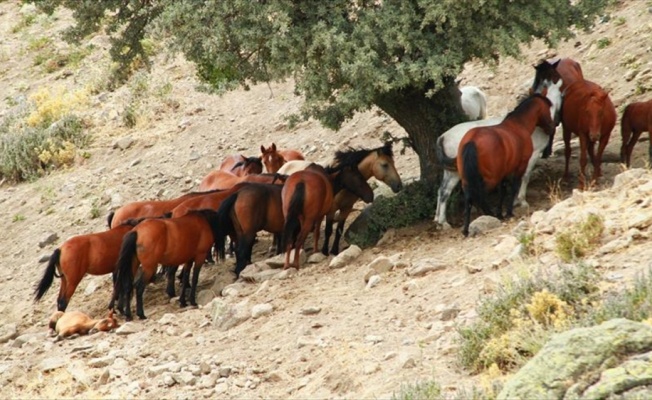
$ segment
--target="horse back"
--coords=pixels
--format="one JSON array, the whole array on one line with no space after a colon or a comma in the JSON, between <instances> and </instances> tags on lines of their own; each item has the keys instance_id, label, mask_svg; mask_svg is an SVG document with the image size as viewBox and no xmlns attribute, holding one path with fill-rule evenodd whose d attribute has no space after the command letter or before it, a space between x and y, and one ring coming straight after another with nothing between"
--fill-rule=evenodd
<instances>
[{"instance_id":1,"label":"horse back","mask_svg":"<svg viewBox=\"0 0 652 400\"><path fill-rule=\"evenodd\" d=\"M265 230L272 233L281 233L283 229L284 220L282 208L282 186L278 185L254 183L250 183L238 191L238 197L233 209L240 226L243 231L250 233Z\"/></svg>"},{"instance_id":2,"label":"horse back","mask_svg":"<svg viewBox=\"0 0 652 400\"><path fill-rule=\"evenodd\" d=\"M288 149L279 151L278 152L286 161L301 160L305 160L305 159L302 153L296 150Z\"/></svg>"},{"instance_id":3,"label":"horse back","mask_svg":"<svg viewBox=\"0 0 652 400\"><path fill-rule=\"evenodd\" d=\"M652 99L644 102L634 102L627 105L623 113L621 124L621 126L628 126L630 130L639 132L650 131L652 128Z\"/></svg>"},{"instance_id":4,"label":"horse back","mask_svg":"<svg viewBox=\"0 0 652 400\"><path fill-rule=\"evenodd\" d=\"M582 69L579 63L574 60L570 58L562 58L556 68L563 81L561 89L562 91L575 82L578 81L584 80Z\"/></svg>"}]
</instances>

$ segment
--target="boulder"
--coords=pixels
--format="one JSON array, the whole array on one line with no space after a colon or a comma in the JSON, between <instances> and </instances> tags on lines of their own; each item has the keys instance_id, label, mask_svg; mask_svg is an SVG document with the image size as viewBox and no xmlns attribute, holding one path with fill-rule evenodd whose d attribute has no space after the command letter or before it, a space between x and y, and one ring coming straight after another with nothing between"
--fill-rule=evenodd
<instances>
[{"instance_id":1,"label":"boulder","mask_svg":"<svg viewBox=\"0 0 652 400\"><path fill-rule=\"evenodd\" d=\"M477 218L470 223L469 228L469 236L474 237L485 233L493 229L497 228L501 226L501 222L498 218L488 215L484 215Z\"/></svg>"},{"instance_id":2,"label":"boulder","mask_svg":"<svg viewBox=\"0 0 652 400\"><path fill-rule=\"evenodd\" d=\"M332 259L329 265L330 269L337 269L342 268L350 263L356 259L362 254L362 250L357 245L352 245Z\"/></svg>"},{"instance_id":3,"label":"boulder","mask_svg":"<svg viewBox=\"0 0 652 400\"><path fill-rule=\"evenodd\" d=\"M652 398L652 389L649 385L652 380L652 352L652 326L625 319L614 319L596 326L585 328L578 328L555 335L538 353L507 382L499 394L497 399L530 398L554 398L558 399L571 398L581 399L610 398Z\"/></svg>"}]
</instances>

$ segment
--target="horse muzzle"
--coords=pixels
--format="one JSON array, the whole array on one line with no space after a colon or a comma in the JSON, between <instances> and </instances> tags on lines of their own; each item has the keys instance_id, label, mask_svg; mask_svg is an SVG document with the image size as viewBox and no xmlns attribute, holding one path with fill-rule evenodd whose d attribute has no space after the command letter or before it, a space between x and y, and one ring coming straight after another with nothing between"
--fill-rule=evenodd
<instances>
[{"instance_id":1,"label":"horse muzzle","mask_svg":"<svg viewBox=\"0 0 652 400\"><path fill-rule=\"evenodd\" d=\"M390 187L394 193L397 193L402 190L403 186L402 182L401 181L390 184Z\"/></svg>"}]
</instances>

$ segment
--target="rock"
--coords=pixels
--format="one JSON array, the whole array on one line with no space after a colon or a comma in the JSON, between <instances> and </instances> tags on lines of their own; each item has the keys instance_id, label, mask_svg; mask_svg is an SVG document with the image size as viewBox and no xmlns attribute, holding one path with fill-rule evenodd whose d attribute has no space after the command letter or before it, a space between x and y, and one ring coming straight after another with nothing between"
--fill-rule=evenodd
<instances>
[{"instance_id":1,"label":"rock","mask_svg":"<svg viewBox=\"0 0 652 400\"><path fill-rule=\"evenodd\" d=\"M300 336L297 340L297 346L298 348L309 347L324 347L325 345L324 341L320 338L308 336Z\"/></svg>"},{"instance_id":2,"label":"rock","mask_svg":"<svg viewBox=\"0 0 652 400\"><path fill-rule=\"evenodd\" d=\"M39 263L43 263L48 262L51 256L52 255L46 254L40 257L38 261Z\"/></svg>"},{"instance_id":3,"label":"rock","mask_svg":"<svg viewBox=\"0 0 652 400\"><path fill-rule=\"evenodd\" d=\"M273 277L275 278L273 279L284 280L288 279L296 274L297 270L296 268L289 268L282 271Z\"/></svg>"},{"instance_id":4,"label":"rock","mask_svg":"<svg viewBox=\"0 0 652 400\"><path fill-rule=\"evenodd\" d=\"M365 336L364 340L369 343L376 344L381 342L384 340L382 336L376 335L367 335L368 336Z\"/></svg>"},{"instance_id":5,"label":"rock","mask_svg":"<svg viewBox=\"0 0 652 400\"><path fill-rule=\"evenodd\" d=\"M322 309L319 307L313 306L309 306L311 307L305 307L301 309L300 313L303 315L314 315L320 313Z\"/></svg>"},{"instance_id":6,"label":"rock","mask_svg":"<svg viewBox=\"0 0 652 400\"><path fill-rule=\"evenodd\" d=\"M470 274L474 274L482 271L483 269L483 267L481 265L477 264L466 264L465 266L468 273Z\"/></svg>"},{"instance_id":7,"label":"rock","mask_svg":"<svg viewBox=\"0 0 652 400\"><path fill-rule=\"evenodd\" d=\"M451 306L450 308L447 308L442 311L440 318L443 321L449 321L457 317L461 310L459 307L455 306Z\"/></svg>"},{"instance_id":8,"label":"rock","mask_svg":"<svg viewBox=\"0 0 652 400\"><path fill-rule=\"evenodd\" d=\"M103 368L111 365L115 360L115 356L111 355L110 355L102 357L96 358L89 360L87 365L92 368Z\"/></svg>"},{"instance_id":9,"label":"rock","mask_svg":"<svg viewBox=\"0 0 652 400\"><path fill-rule=\"evenodd\" d=\"M469 228L469 236L474 237L485 233L502 225L501 220L492 216L484 215L477 218L470 223Z\"/></svg>"},{"instance_id":10,"label":"rock","mask_svg":"<svg viewBox=\"0 0 652 400\"><path fill-rule=\"evenodd\" d=\"M67 364L69 360L61 357L51 357L45 359L39 364L39 368L42 372L46 372L63 367Z\"/></svg>"},{"instance_id":11,"label":"rock","mask_svg":"<svg viewBox=\"0 0 652 400\"><path fill-rule=\"evenodd\" d=\"M27 343L35 343L44 340L48 335L44 332L40 332L36 333L26 333L16 337L13 343L12 342L12 347L20 348Z\"/></svg>"},{"instance_id":12,"label":"rock","mask_svg":"<svg viewBox=\"0 0 652 400\"><path fill-rule=\"evenodd\" d=\"M38 245L41 249L55 242L59 239L59 237L57 233L48 233L39 241Z\"/></svg>"},{"instance_id":13,"label":"rock","mask_svg":"<svg viewBox=\"0 0 652 400\"><path fill-rule=\"evenodd\" d=\"M6 324L0 327L0 344L5 343L17 337L18 335L17 329L17 325L14 323L9 323L11 324Z\"/></svg>"},{"instance_id":14,"label":"rock","mask_svg":"<svg viewBox=\"0 0 652 400\"><path fill-rule=\"evenodd\" d=\"M440 261L435 259L425 259L423 260L419 260L406 270L407 275L412 277L419 276L423 276L431 272L437 271L445 269L447 265Z\"/></svg>"},{"instance_id":15,"label":"rock","mask_svg":"<svg viewBox=\"0 0 652 400\"><path fill-rule=\"evenodd\" d=\"M226 378L230 376L232 371L232 367L228 366L223 366L219 368L218 373L220 377L222 377Z\"/></svg>"},{"instance_id":16,"label":"rock","mask_svg":"<svg viewBox=\"0 0 652 400\"><path fill-rule=\"evenodd\" d=\"M215 295L222 293L225 288L230 285L235 281L235 273L222 273L216 276L214 283L210 289Z\"/></svg>"},{"instance_id":17,"label":"rock","mask_svg":"<svg viewBox=\"0 0 652 400\"><path fill-rule=\"evenodd\" d=\"M210 302L206 308L208 309L212 320L214 324L220 319L227 310L228 306L223 299L217 298Z\"/></svg>"},{"instance_id":18,"label":"rock","mask_svg":"<svg viewBox=\"0 0 652 400\"><path fill-rule=\"evenodd\" d=\"M374 275L370 277L365 288L365 289L369 290L379 284L382 279L379 275Z\"/></svg>"},{"instance_id":19,"label":"rock","mask_svg":"<svg viewBox=\"0 0 652 400\"><path fill-rule=\"evenodd\" d=\"M178 318L176 314L168 313L166 313L159 319L158 323L163 326L168 325L177 325L178 323Z\"/></svg>"},{"instance_id":20,"label":"rock","mask_svg":"<svg viewBox=\"0 0 652 400\"><path fill-rule=\"evenodd\" d=\"M328 267L332 269L337 269L342 268L350 263L356 259L362 254L362 250L356 245L351 245L351 246L332 259Z\"/></svg>"},{"instance_id":21,"label":"rock","mask_svg":"<svg viewBox=\"0 0 652 400\"><path fill-rule=\"evenodd\" d=\"M282 268L285 264L285 253L277 255L264 261L269 267L274 268ZM302 249L299 254L299 264L300 266L305 264L307 260L307 256L304 250ZM290 254L290 261L294 260L295 254L295 250L292 250ZM315 254L320 254L319 252Z\"/></svg>"},{"instance_id":22,"label":"rock","mask_svg":"<svg viewBox=\"0 0 652 400\"><path fill-rule=\"evenodd\" d=\"M215 395L218 397L220 397L229 390L229 386L228 383L225 382L221 382L216 385L214 391L215 389Z\"/></svg>"},{"instance_id":23,"label":"rock","mask_svg":"<svg viewBox=\"0 0 652 400\"><path fill-rule=\"evenodd\" d=\"M376 244L377 247L382 247L392 243L394 240L396 236L396 231L394 228L390 228L384 233L380 239Z\"/></svg>"},{"instance_id":24,"label":"rock","mask_svg":"<svg viewBox=\"0 0 652 400\"><path fill-rule=\"evenodd\" d=\"M171 374L167 373L163 376L163 378L162 380L165 386L170 387L176 384L177 383L176 381Z\"/></svg>"},{"instance_id":25,"label":"rock","mask_svg":"<svg viewBox=\"0 0 652 400\"><path fill-rule=\"evenodd\" d=\"M273 311L273 307L271 304L267 303L262 303L264 304L258 304L253 307L251 313L251 318L256 319L262 316L271 314Z\"/></svg>"},{"instance_id":26,"label":"rock","mask_svg":"<svg viewBox=\"0 0 652 400\"><path fill-rule=\"evenodd\" d=\"M216 384L217 380L217 375L210 374L212 375L205 375L200 378L199 385L200 388L205 388L205 389L209 388L213 388Z\"/></svg>"},{"instance_id":27,"label":"rock","mask_svg":"<svg viewBox=\"0 0 652 400\"><path fill-rule=\"evenodd\" d=\"M115 330L115 333L119 335L128 335L139 332L142 328L134 322L127 322Z\"/></svg>"},{"instance_id":28,"label":"rock","mask_svg":"<svg viewBox=\"0 0 652 400\"><path fill-rule=\"evenodd\" d=\"M420 355L415 352L401 352L398 356L398 361L401 369L408 369L415 368L420 360Z\"/></svg>"},{"instance_id":29,"label":"rock","mask_svg":"<svg viewBox=\"0 0 652 400\"><path fill-rule=\"evenodd\" d=\"M379 256L370 263L367 267L372 270L373 270L378 274L382 274L388 272L393 268L394 264L390 258L383 256Z\"/></svg>"},{"instance_id":30,"label":"rock","mask_svg":"<svg viewBox=\"0 0 652 400\"><path fill-rule=\"evenodd\" d=\"M627 82L631 81L635 78L638 73L639 72L635 69L630 69L625 73L623 77Z\"/></svg>"},{"instance_id":31,"label":"rock","mask_svg":"<svg viewBox=\"0 0 652 400\"><path fill-rule=\"evenodd\" d=\"M226 311L219 316L216 321L214 319L214 324L220 331L225 331L242 323L247 320L251 317L251 312L249 309L247 300L245 300L233 306L227 308Z\"/></svg>"},{"instance_id":32,"label":"rock","mask_svg":"<svg viewBox=\"0 0 652 400\"><path fill-rule=\"evenodd\" d=\"M147 375L150 377L154 377L162 374L163 373L168 372L173 373L180 372L182 365L177 362L173 361L167 363L148 367Z\"/></svg>"},{"instance_id":33,"label":"rock","mask_svg":"<svg viewBox=\"0 0 652 400\"><path fill-rule=\"evenodd\" d=\"M313 253L310 257L309 256L307 262L310 264L316 264L320 263L328 258L328 257L320 252L315 252L317 253Z\"/></svg>"},{"instance_id":34,"label":"rock","mask_svg":"<svg viewBox=\"0 0 652 400\"><path fill-rule=\"evenodd\" d=\"M98 385L105 385L109 380L111 376L110 371L107 369L105 369L101 374L98 379L97 381Z\"/></svg>"},{"instance_id":35,"label":"rock","mask_svg":"<svg viewBox=\"0 0 652 400\"><path fill-rule=\"evenodd\" d=\"M97 291L101 286L104 280L104 277L92 277L92 278L88 280L88 283L84 291L84 296L89 296Z\"/></svg>"},{"instance_id":36,"label":"rock","mask_svg":"<svg viewBox=\"0 0 652 400\"><path fill-rule=\"evenodd\" d=\"M92 382L91 377L87 372L86 373L87 369L81 360L76 360L66 366L67 370L74 379L78 382L86 386L90 386Z\"/></svg>"},{"instance_id":37,"label":"rock","mask_svg":"<svg viewBox=\"0 0 652 400\"><path fill-rule=\"evenodd\" d=\"M635 184L639 179L644 178L647 173L645 169L641 168L633 168L623 172L619 174L614 177L614 182L611 188L617 189L621 189L630 184Z\"/></svg>"},{"instance_id":38,"label":"rock","mask_svg":"<svg viewBox=\"0 0 652 400\"><path fill-rule=\"evenodd\" d=\"M196 297L196 301L199 306L204 306L210 303L216 296L215 292L214 291L209 289L199 291Z\"/></svg>"},{"instance_id":39,"label":"rock","mask_svg":"<svg viewBox=\"0 0 652 400\"><path fill-rule=\"evenodd\" d=\"M194 376L191 372L187 371L182 371L181 373L175 374L172 375L173 379L178 383L188 386L192 386L196 384L197 380L196 376Z\"/></svg>"},{"instance_id":40,"label":"rock","mask_svg":"<svg viewBox=\"0 0 652 400\"><path fill-rule=\"evenodd\" d=\"M135 142L133 138L129 136L127 136L119 139L113 143L113 149L116 149L125 150L131 147L134 143Z\"/></svg>"},{"instance_id":41,"label":"rock","mask_svg":"<svg viewBox=\"0 0 652 400\"><path fill-rule=\"evenodd\" d=\"M652 371L650 367L652 343L652 327L646 324L624 319L614 319L589 328L578 328L555 335L530 361L508 380L499 394L497 399L528 398L575 398L582 399L605 398L649 398L652 394L649 383L652 379Z\"/></svg>"}]
</instances>

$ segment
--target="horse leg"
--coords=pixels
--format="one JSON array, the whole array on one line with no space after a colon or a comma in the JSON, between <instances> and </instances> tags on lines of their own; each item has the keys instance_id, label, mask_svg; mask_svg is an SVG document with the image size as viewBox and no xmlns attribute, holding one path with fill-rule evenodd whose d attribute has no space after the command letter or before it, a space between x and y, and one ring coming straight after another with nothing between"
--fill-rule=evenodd
<instances>
[{"instance_id":1,"label":"horse leg","mask_svg":"<svg viewBox=\"0 0 652 400\"><path fill-rule=\"evenodd\" d=\"M580 190L584 190L586 182L585 171L588 160L587 161L588 146L587 142L588 138L584 139L584 137L580 135L580 161L579 182L579 186Z\"/></svg>"},{"instance_id":2,"label":"horse leg","mask_svg":"<svg viewBox=\"0 0 652 400\"><path fill-rule=\"evenodd\" d=\"M58 300L58 305L59 311L65 311L71 298L75 291L79 283L83 277L83 275L79 276L75 275L69 275L67 281L65 290L62 299L61 296Z\"/></svg>"},{"instance_id":3,"label":"horse leg","mask_svg":"<svg viewBox=\"0 0 652 400\"><path fill-rule=\"evenodd\" d=\"M142 269L138 278L136 282L136 313L141 320L143 320L147 318L144 313L143 296L146 285L150 282L152 276L156 269L156 265L148 269L145 265L142 265ZM129 309L129 314L131 317L131 312Z\"/></svg>"},{"instance_id":4,"label":"horse leg","mask_svg":"<svg viewBox=\"0 0 652 400\"><path fill-rule=\"evenodd\" d=\"M167 283L166 292L169 298L172 298L176 296L175 289L175 282L176 273L178 269L178 266L168 266L166 267ZM184 289L182 285L182 293Z\"/></svg>"},{"instance_id":5,"label":"horse leg","mask_svg":"<svg viewBox=\"0 0 652 400\"><path fill-rule=\"evenodd\" d=\"M315 222L315 224L313 228L313 238L314 242L313 249L313 253L317 252L318 246L318 242L320 234L321 226L322 222L324 218L323 217L321 218ZM327 246L327 241L326 244Z\"/></svg>"},{"instance_id":6,"label":"horse leg","mask_svg":"<svg viewBox=\"0 0 652 400\"><path fill-rule=\"evenodd\" d=\"M603 134L600 138L600 143L599 141L596 157L594 161L594 179L597 183L597 181L602 175L601 169L601 165L603 153L607 145L609 140L609 136ZM640 137L640 132L639 135Z\"/></svg>"},{"instance_id":7,"label":"horse leg","mask_svg":"<svg viewBox=\"0 0 652 400\"><path fill-rule=\"evenodd\" d=\"M652 127L650 127L650 136L648 152L649 158L649 163L652 164ZM631 157L631 152L629 154ZM629 159L628 157L628 161L629 163Z\"/></svg>"},{"instance_id":8,"label":"horse leg","mask_svg":"<svg viewBox=\"0 0 652 400\"><path fill-rule=\"evenodd\" d=\"M303 249L304 243L307 237L310 232L310 224L308 224L308 221L305 221L300 232L296 242L295 249L294 260L292 265L297 269L300 267L299 262L300 251ZM319 230L320 224L316 224L315 229Z\"/></svg>"},{"instance_id":9,"label":"horse leg","mask_svg":"<svg viewBox=\"0 0 652 400\"><path fill-rule=\"evenodd\" d=\"M464 215L463 228L462 232L465 237L468 237L469 232L470 218L472 203L470 195L469 190L464 190Z\"/></svg>"},{"instance_id":10,"label":"horse leg","mask_svg":"<svg viewBox=\"0 0 652 400\"><path fill-rule=\"evenodd\" d=\"M547 158L552 154L552 149L554 138L554 131L549 137L548 143L544 149L542 153L542 158L546 159Z\"/></svg>"},{"instance_id":11,"label":"horse leg","mask_svg":"<svg viewBox=\"0 0 652 400\"><path fill-rule=\"evenodd\" d=\"M189 285L189 280L190 270L194 262L190 261L184 264L182 271L182 288L179 301L180 303L180 307L183 308L187 306L186 299L186 292L185 288Z\"/></svg>"},{"instance_id":12,"label":"horse leg","mask_svg":"<svg viewBox=\"0 0 652 400\"><path fill-rule=\"evenodd\" d=\"M599 159L596 158L595 153L595 142L589 140L587 144L587 147L589 159L593 167L593 173L592 182L597 182L597 179L600 173Z\"/></svg>"},{"instance_id":13,"label":"horse leg","mask_svg":"<svg viewBox=\"0 0 652 400\"><path fill-rule=\"evenodd\" d=\"M451 227L446 220L446 215L447 203L453 190L460 180L460 179L458 174L447 170L444 170L442 182L438 190L437 205L434 221L444 229L448 229Z\"/></svg>"},{"instance_id":14,"label":"horse leg","mask_svg":"<svg viewBox=\"0 0 652 400\"><path fill-rule=\"evenodd\" d=\"M541 157L541 152L533 153L528 163L525 173L522 178L519 188L518 194L515 199L513 205L515 206L530 207L526 200L526 193L530 178L534 168L537 162Z\"/></svg>"},{"instance_id":15,"label":"horse leg","mask_svg":"<svg viewBox=\"0 0 652 400\"><path fill-rule=\"evenodd\" d=\"M513 217L513 208L514 200L516 196L517 192L520 193L520 188L522 185L522 178L517 176L513 176L511 180L511 195L508 199L506 213L506 217L509 218Z\"/></svg>"},{"instance_id":16,"label":"horse leg","mask_svg":"<svg viewBox=\"0 0 652 400\"><path fill-rule=\"evenodd\" d=\"M283 250L283 244L281 240L281 234L276 233L272 236L274 237L274 241L276 248L276 255L282 254Z\"/></svg>"},{"instance_id":17,"label":"horse leg","mask_svg":"<svg viewBox=\"0 0 652 400\"><path fill-rule=\"evenodd\" d=\"M250 235L244 234L238 238L236 249L236 270L235 268L236 277L239 277L241 272L245 269L245 267L251 263L251 257L253 249L255 238Z\"/></svg>"},{"instance_id":18,"label":"horse leg","mask_svg":"<svg viewBox=\"0 0 652 400\"><path fill-rule=\"evenodd\" d=\"M503 220L504 218L502 214L502 208L506 193L506 187L507 181L505 177L498 185L499 195L499 199L496 211L496 215L495 215L499 220Z\"/></svg>"},{"instance_id":19,"label":"horse leg","mask_svg":"<svg viewBox=\"0 0 652 400\"><path fill-rule=\"evenodd\" d=\"M61 282L59 294L57 300L57 311L65 311L69 302L66 299L65 294L67 290L67 284L68 280L65 274L61 274Z\"/></svg>"},{"instance_id":20,"label":"horse leg","mask_svg":"<svg viewBox=\"0 0 652 400\"><path fill-rule=\"evenodd\" d=\"M215 260L213 258L213 246L211 246L211 247L208 251L205 258L205 262L209 264L214 264L215 262Z\"/></svg>"},{"instance_id":21,"label":"horse leg","mask_svg":"<svg viewBox=\"0 0 652 400\"><path fill-rule=\"evenodd\" d=\"M324 242L322 248L322 254L327 255L328 255L328 251L330 239L332 232L334 216L334 213L330 213L326 216L326 220L324 233ZM335 242L334 245L335 247ZM316 251L316 246L315 249Z\"/></svg>"},{"instance_id":22,"label":"horse leg","mask_svg":"<svg viewBox=\"0 0 652 400\"><path fill-rule=\"evenodd\" d=\"M569 165L571 153L570 141L571 137L571 133L568 128L564 126L563 129L564 153L565 151L565 171L563 177L565 181L568 181L570 177L569 172Z\"/></svg>"},{"instance_id":23,"label":"horse leg","mask_svg":"<svg viewBox=\"0 0 652 400\"><path fill-rule=\"evenodd\" d=\"M344 227L345 222L346 218L349 214L348 211L345 215L340 212L340 218L337 224L335 237L332 248L331 249L331 254L335 255L339 254L339 246Z\"/></svg>"},{"instance_id":24,"label":"horse leg","mask_svg":"<svg viewBox=\"0 0 652 400\"><path fill-rule=\"evenodd\" d=\"M203 260L199 259L200 260L195 260L194 264L192 281L191 285L191 289L189 301L191 306L197 306L196 298L196 294L198 282L199 274L200 276L200 271L203 265Z\"/></svg>"}]
</instances>

